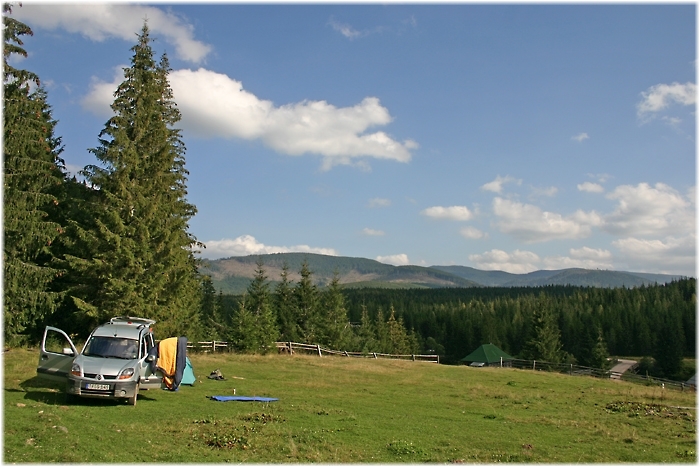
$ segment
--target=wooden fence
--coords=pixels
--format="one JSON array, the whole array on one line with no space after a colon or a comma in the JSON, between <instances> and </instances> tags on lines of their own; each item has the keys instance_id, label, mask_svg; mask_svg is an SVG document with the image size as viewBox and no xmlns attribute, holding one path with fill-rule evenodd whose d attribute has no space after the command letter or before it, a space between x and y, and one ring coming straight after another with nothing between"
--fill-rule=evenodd
<instances>
[{"instance_id":1,"label":"wooden fence","mask_svg":"<svg viewBox=\"0 0 700 467\"><path fill-rule=\"evenodd\" d=\"M212 352L228 350L227 342L223 341L206 341L202 342L188 342L187 347L189 349L196 350L194 351Z\"/></svg>"},{"instance_id":2,"label":"wooden fence","mask_svg":"<svg viewBox=\"0 0 700 467\"><path fill-rule=\"evenodd\" d=\"M562 363L555 363L531 360L523 360L516 359L504 362L504 367L508 362L512 368L526 369L540 371L548 371L557 372L574 376L590 376L600 378L620 379L626 381L649 386L658 386L662 388L674 389L682 391L696 391L695 386L682 382L650 377L636 374L627 371L623 373L614 372L598 368L594 368Z\"/></svg>"},{"instance_id":3,"label":"wooden fence","mask_svg":"<svg viewBox=\"0 0 700 467\"><path fill-rule=\"evenodd\" d=\"M428 362L435 363L439 363L439 355L402 354L388 354L372 352L371 353L340 351L325 349L318 345L289 342L276 342L278 352L293 354L299 351L316 354L321 358L324 354L348 357L365 358L375 358L396 359Z\"/></svg>"},{"instance_id":4,"label":"wooden fence","mask_svg":"<svg viewBox=\"0 0 700 467\"><path fill-rule=\"evenodd\" d=\"M636 374L630 372L620 373L602 369L563 363L556 363L532 360L513 359L502 362L501 366L539 371L549 371L576 376L590 376L600 378L622 379L626 381L649 386L655 385L663 388L674 389L682 391L696 391L695 386L682 382L650 377ZM276 347L279 353L293 354L299 352L317 355L322 358L323 354L347 357L383 359L395 359L439 363L439 355L428 355L408 354L402 355L378 353L374 352L368 353L329 350L315 344L306 344L290 342L275 342ZM230 351L226 341L205 341L203 342L189 342L187 347L192 350L206 352Z\"/></svg>"},{"instance_id":5,"label":"wooden fence","mask_svg":"<svg viewBox=\"0 0 700 467\"><path fill-rule=\"evenodd\" d=\"M377 353L373 352L369 353L329 350L315 344L306 344L290 342L276 342L275 344L279 353L286 353L293 354L299 352L315 354L320 357L324 355L332 355L348 357L398 359L416 361L439 363L439 355L428 355L408 354L404 355ZM203 342L188 342L187 348L196 351L206 352L229 351L227 342L221 341L205 341Z\"/></svg>"}]
</instances>

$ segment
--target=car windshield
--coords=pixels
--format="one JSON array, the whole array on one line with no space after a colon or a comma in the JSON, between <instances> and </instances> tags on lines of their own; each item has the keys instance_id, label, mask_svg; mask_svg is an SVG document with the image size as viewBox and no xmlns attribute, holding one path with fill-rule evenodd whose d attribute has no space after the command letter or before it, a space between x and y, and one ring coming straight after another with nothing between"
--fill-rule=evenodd
<instances>
[{"instance_id":1,"label":"car windshield","mask_svg":"<svg viewBox=\"0 0 700 467\"><path fill-rule=\"evenodd\" d=\"M138 343L135 339L120 338L104 336L91 336L82 354L88 356L109 358L134 359L138 358Z\"/></svg>"}]
</instances>

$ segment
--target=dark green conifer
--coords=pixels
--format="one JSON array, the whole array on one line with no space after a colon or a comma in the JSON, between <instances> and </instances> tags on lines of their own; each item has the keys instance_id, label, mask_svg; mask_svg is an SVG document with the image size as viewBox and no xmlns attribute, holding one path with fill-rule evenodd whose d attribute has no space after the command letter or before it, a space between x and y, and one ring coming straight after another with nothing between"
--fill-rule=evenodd
<instances>
[{"instance_id":1,"label":"dark green conifer","mask_svg":"<svg viewBox=\"0 0 700 467\"><path fill-rule=\"evenodd\" d=\"M347 311L345 305L345 298L342 292L340 284L339 274L335 271L330 284L323 292L321 298L321 308L319 313L321 322L322 336L320 343L332 349L344 350L350 342L350 333L348 323Z\"/></svg>"},{"instance_id":2,"label":"dark green conifer","mask_svg":"<svg viewBox=\"0 0 700 467\"><path fill-rule=\"evenodd\" d=\"M3 254L4 334L5 342L25 341L28 332L40 325L43 319L55 310L61 298L61 293L56 289L55 280L64 273L52 265L54 254L52 245L64 228L58 223L58 206L65 179L64 165L58 154L62 153L61 139L54 135L56 122L53 118L46 94L36 74L10 66L8 60L13 54L26 57L27 53L22 47L22 37L33 33L29 27L9 16L12 7L4 3L3 10L4 43L3 56L4 79L3 94L3 223L4 231Z\"/></svg>"},{"instance_id":3,"label":"dark green conifer","mask_svg":"<svg viewBox=\"0 0 700 467\"><path fill-rule=\"evenodd\" d=\"M200 288L196 262L192 250L198 242L187 230L189 221L197 209L186 200L185 146L175 125L181 118L167 80L170 70L167 58L164 54L159 63L155 63L148 26L144 24L133 51L131 66L124 69L124 81L118 86L112 108L114 114L100 134L99 146L92 150L100 164L86 167L84 172L89 183L99 189L99 199L95 209L94 234L95 240L91 258L80 265L97 286L91 296L76 297L81 310L96 320L102 320L113 315L136 314L157 320L160 336L188 334L191 339L198 333Z\"/></svg>"},{"instance_id":4,"label":"dark green conifer","mask_svg":"<svg viewBox=\"0 0 700 467\"><path fill-rule=\"evenodd\" d=\"M294 291L289 276L289 265L285 262L282 267L281 278L275 289L274 300L277 312L277 322L280 333L280 339L286 342L298 342L301 338L301 333L295 316L294 295Z\"/></svg>"},{"instance_id":5,"label":"dark green conifer","mask_svg":"<svg viewBox=\"0 0 700 467\"><path fill-rule=\"evenodd\" d=\"M255 343L253 349L247 349L257 352L265 353L271 351L275 348L274 344L279 335L279 331L277 327L276 317L272 305L272 297L269 288L269 284L262 260L258 259L256 271L253 280L247 289L247 294L246 307L251 316L252 323L251 338Z\"/></svg>"},{"instance_id":6,"label":"dark green conifer","mask_svg":"<svg viewBox=\"0 0 700 467\"><path fill-rule=\"evenodd\" d=\"M304 260L301 267L300 272L301 277L294 289L294 300L297 323L300 329L303 343L317 344L320 337L320 325L318 317L319 297L318 287L312 281L312 273L306 260Z\"/></svg>"},{"instance_id":7,"label":"dark green conifer","mask_svg":"<svg viewBox=\"0 0 700 467\"><path fill-rule=\"evenodd\" d=\"M537 307L533 315L533 335L526 345L526 353L528 358L553 363L559 363L565 360L566 355L562 348L561 337L561 333L557 323L556 316L551 308L546 296L542 293L535 304Z\"/></svg>"}]
</instances>

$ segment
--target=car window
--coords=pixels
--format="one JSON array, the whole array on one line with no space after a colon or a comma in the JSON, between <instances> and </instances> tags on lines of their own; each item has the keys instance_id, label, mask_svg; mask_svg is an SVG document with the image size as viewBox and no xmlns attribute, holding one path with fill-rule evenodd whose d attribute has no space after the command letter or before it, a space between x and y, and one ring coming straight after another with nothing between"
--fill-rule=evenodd
<instances>
[{"instance_id":1,"label":"car window","mask_svg":"<svg viewBox=\"0 0 700 467\"><path fill-rule=\"evenodd\" d=\"M44 350L51 353L64 354L68 352L71 348L71 346L65 335L60 332L50 329L46 330L46 337L44 343Z\"/></svg>"},{"instance_id":2,"label":"car window","mask_svg":"<svg viewBox=\"0 0 700 467\"><path fill-rule=\"evenodd\" d=\"M109 358L134 359L138 358L138 342L133 339L121 338L102 336L91 336L86 345L82 355L89 356Z\"/></svg>"}]
</instances>

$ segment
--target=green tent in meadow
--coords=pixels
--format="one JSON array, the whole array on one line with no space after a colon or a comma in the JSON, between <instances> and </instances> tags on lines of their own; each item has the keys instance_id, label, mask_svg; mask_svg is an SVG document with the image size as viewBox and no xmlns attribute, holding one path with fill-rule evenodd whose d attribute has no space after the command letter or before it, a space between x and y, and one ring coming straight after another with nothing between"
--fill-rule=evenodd
<instances>
[{"instance_id":1,"label":"green tent in meadow","mask_svg":"<svg viewBox=\"0 0 700 467\"><path fill-rule=\"evenodd\" d=\"M464 362L473 366L502 366L511 366L511 362L514 358L506 353L496 346L490 343L488 344L484 344L462 359L460 361Z\"/></svg>"}]
</instances>

